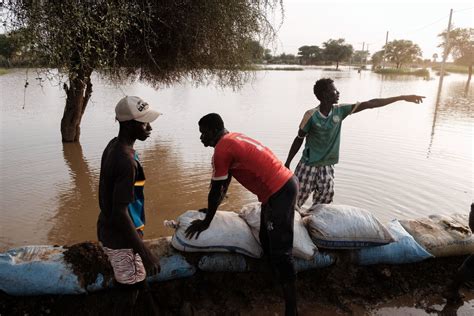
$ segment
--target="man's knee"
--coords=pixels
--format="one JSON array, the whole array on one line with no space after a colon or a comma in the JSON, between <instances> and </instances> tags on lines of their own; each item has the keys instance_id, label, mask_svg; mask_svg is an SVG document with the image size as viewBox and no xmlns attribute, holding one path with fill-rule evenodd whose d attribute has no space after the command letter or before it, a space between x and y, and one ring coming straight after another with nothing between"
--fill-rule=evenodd
<instances>
[{"instance_id":1,"label":"man's knee","mask_svg":"<svg viewBox=\"0 0 474 316\"><path fill-rule=\"evenodd\" d=\"M270 256L270 262L274 269L277 274L278 278L281 283L285 283L294 281L296 277L296 271L294 265L294 261L293 257L290 252L290 254L286 254L274 255Z\"/></svg>"}]
</instances>

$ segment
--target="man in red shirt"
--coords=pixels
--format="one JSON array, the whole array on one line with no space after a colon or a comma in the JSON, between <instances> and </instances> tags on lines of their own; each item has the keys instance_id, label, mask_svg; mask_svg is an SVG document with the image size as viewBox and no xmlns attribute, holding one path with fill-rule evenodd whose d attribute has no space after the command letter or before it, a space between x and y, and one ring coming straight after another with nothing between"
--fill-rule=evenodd
<instances>
[{"instance_id":1,"label":"man in red shirt","mask_svg":"<svg viewBox=\"0 0 474 316\"><path fill-rule=\"evenodd\" d=\"M200 138L205 147L211 146L215 148L213 159L213 173L210 191L208 197L208 206L205 219L193 221L186 231L187 238L199 237L200 233L208 228L227 190L232 177L257 196L262 205L261 213L260 240L262 247L282 285L285 301L285 315L297 315L295 282L296 276L292 257L294 211L298 187L297 179L269 149L257 141L239 133L231 133L226 130L222 119L217 113L210 113L199 120Z\"/></svg>"}]
</instances>

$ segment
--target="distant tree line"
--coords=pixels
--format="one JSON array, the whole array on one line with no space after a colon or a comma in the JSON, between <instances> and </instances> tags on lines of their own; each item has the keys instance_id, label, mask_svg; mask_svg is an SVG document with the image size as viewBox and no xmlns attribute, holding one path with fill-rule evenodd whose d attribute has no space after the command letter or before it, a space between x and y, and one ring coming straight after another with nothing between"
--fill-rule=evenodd
<instances>
[{"instance_id":1,"label":"distant tree line","mask_svg":"<svg viewBox=\"0 0 474 316\"><path fill-rule=\"evenodd\" d=\"M384 62L390 67L401 69L405 67L418 66L426 67L435 65L439 57L438 54L433 54L433 60L429 59L422 59L422 51L418 45L409 40L394 40L387 43L382 50L376 52L370 56L369 52L364 50L354 50L352 45L345 43L345 39L330 39L323 43L322 47L315 45L306 45L299 47L297 55L283 53L279 55L272 55L270 50L263 48L256 40L253 44L253 62L258 63L285 64L314 65L331 65L335 62L337 70L339 63L344 62L357 65L362 65L366 63L371 63L374 68L380 68ZM467 66L471 75L474 61L474 28L456 28L451 31L448 50L448 55L453 56L454 63L460 65ZM447 30L438 35L442 38L442 43L438 46L444 49L446 40Z\"/></svg>"}]
</instances>

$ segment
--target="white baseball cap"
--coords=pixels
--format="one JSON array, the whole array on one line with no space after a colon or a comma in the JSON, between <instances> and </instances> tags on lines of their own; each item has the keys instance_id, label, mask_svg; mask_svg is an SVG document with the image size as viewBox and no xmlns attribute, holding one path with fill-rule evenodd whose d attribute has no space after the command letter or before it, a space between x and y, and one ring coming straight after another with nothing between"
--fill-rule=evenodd
<instances>
[{"instance_id":1,"label":"white baseball cap","mask_svg":"<svg viewBox=\"0 0 474 316\"><path fill-rule=\"evenodd\" d=\"M149 104L139 97L135 96L126 96L120 100L117 104L115 109L116 115L116 119L120 122L134 120L145 123L150 123L157 119L161 115L162 114L150 108Z\"/></svg>"}]
</instances>

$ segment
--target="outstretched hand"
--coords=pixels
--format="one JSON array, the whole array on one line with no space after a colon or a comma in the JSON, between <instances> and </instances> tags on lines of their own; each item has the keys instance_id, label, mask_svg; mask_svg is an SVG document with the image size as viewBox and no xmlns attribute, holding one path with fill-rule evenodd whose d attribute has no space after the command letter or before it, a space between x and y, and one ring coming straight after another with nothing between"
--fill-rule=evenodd
<instances>
[{"instance_id":1,"label":"outstretched hand","mask_svg":"<svg viewBox=\"0 0 474 316\"><path fill-rule=\"evenodd\" d=\"M202 231L206 230L209 226L209 224L203 220L201 220L197 219L192 222L190 226L186 229L185 234L186 238L191 239L196 235L196 239L198 239L199 236Z\"/></svg>"},{"instance_id":2,"label":"outstretched hand","mask_svg":"<svg viewBox=\"0 0 474 316\"><path fill-rule=\"evenodd\" d=\"M408 102L417 103L415 104L423 103L423 98L425 98L424 96L412 95L404 95L403 98L403 100Z\"/></svg>"}]
</instances>

